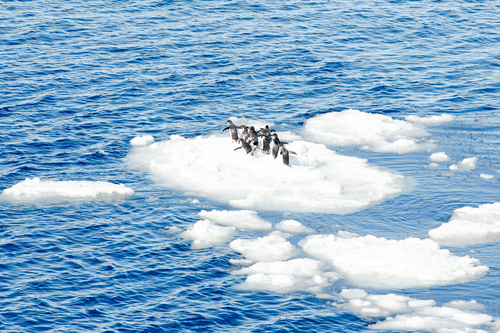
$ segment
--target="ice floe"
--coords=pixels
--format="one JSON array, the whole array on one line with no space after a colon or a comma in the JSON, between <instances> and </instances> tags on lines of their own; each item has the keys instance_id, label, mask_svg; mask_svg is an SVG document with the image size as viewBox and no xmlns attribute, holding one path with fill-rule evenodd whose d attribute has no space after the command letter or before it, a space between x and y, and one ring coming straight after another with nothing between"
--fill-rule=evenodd
<instances>
[{"instance_id":1,"label":"ice floe","mask_svg":"<svg viewBox=\"0 0 500 333\"><path fill-rule=\"evenodd\" d=\"M141 170L150 174L154 179L170 189L187 192L191 195L201 196L229 204L235 208L297 212L312 212L345 213L357 211L401 193L405 185L405 177L368 165L366 160L337 154L323 145L302 141L289 142L288 149L298 154L290 156L291 168L283 165L279 158L275 160L269 155L257 151L253 156L244 154L241 150L233 151L238 145L233 143L226 135L215 134L190 138L173 135L170 139L143 147L134 147L125 159L130 168Z\"/></svg>"},{"instance_id":2,"label":"ice floe","mask_svg":"<svg viewBox=\"0 0 500 333\"><path fill-rule=\"evenodd\" d=\"M339 294L349 302L337 305L342 308L353 312L365 317L371 317L378 318L387 317L386 319L369 326L369 328L378 330L431 331L435 331L439 333L464 332L475 333L484 332L481 328L491 328L495 326L494 317L474 311L482 307L474 301L454 301L438 308L434 300L422 300L416 299L406 296L392 294L382 295L370 295L363 290L355 289L345 289Z\"/></svg>"},{"instance_id":3,"label":"ice floe","mask_svg":"<svg viewBox=\"0 0 500 333\"><path fill-rule=\"evenodd\" d=\"M493 179L494 177L493 175L481 173L480 176L480 178L487 179Z\"/></svg>"},{"instance_id":4,"label":"ice floe","mask_svg":"<svg viewBox=\"0 0 500 333\"><path fill-rule=\"evenodd\" d=\"M434 162L445 162L449 161L450 158L444 153L446 152L439 152L437 153L433 153L435 154L430 155L429 159Z\"/></svg>"},{"instance_id":5,"label":"ice floe","mask_svg":"<svg viewBox=\"0 0 500 333\"><path fill-rule=\"evenodd\" d=\"M470 158L466 158L461 161L458 165L459 168L465 170L474 170L477 162L479 158L473 157Z\"/></svg>"},{"instance_id":6,"label":"ice floe","mask_svg":"<svg viewBox=\"0 0 500 333\"><path fill-rule=\"evenodd\" d=\"M154 139L152 135L144 135L146 136L134 137L131 141L130 139L130 143L132 146L139 147L146 146L154 142Z\"/></svg>"},{"instance_id":7,"label":"ice floe","mask_svg":"<svg viewBox=\"0 0 500 333\"><path fill-rule=\"evenodd\" d=\"M306 227L299 222L294 220L285 220L281 222L277 224L276 224L275 228L284 231L292 233L301 233L312 232L315 230Z\"/></svg>"},{"instance_id":8,"label":"ice floe","mask_svg":"<svg viewBox=\"0 0 500 333\"><path fill-rule=\"evenodd\" d=\"M455 116L448 114L444 114L440 115L434 115L426 117L420 117L412 115L405 117L405 120L412 122L417 123L428 125L442 125L440 124L451 122L455 120Z\"/></svg>"},{"instance_id":9,"label":"ice floe","mask_svg":"<svg viewBox=\"0 0 500 333\"><path fill-rule=\"evenodd\" d=\"M272 224L262 219L258 216L257 212L249 210L241 210L229 211L225 210L221 211L215 210L209 211L203 210L198 214L199 218L208 219L215 222L219 224L227 225L236 227L240 229L259 230L268 230L272 229Z\"/></svg>"},{"instance_id":10,"label":"ice floe","mask_svg":"<svg viewBox=\"0 0 500 333\"><path fill-rule=\"evenodd\" d=\"M17 202L29 202L47 200L63 200L82 199L87 200L110 199L117 199L126 198L134 195L134 191L130 188L122 184L114 184L102 181L64 181L42 180L39 178L27 179L3 191L0 195L0 199Z\"/></svg>"},{"instance_id":11,"label":"ice floe","mask_svg":"<svg viewBox=\"0 0 500 333\"><path fill-rule=\"evenodd\" d=\"M393 119L384 115L367 113L356 110L351 109L340 112L335 112L318 115L304 122L303 133L304 138L313 142L322 143L332 146L339 146L362 145L363 149L384 152L406 153L421 150L431 150L435 148L435 144L427 142L423 142L418 138L426 137L430 135L425 129L423 125L415 124L406 121Z\"/></svg>"},{"instance_id":12,"label":"ice floe","mask_svg":"<svg viewBox=\"0 0 500 333\"><path fill-rule=\"evenodd\" d=\"M312 235L299 243L302 247L304 252L313 258L322 260L354 285L371 288L411 288L441 286L458 283L464 283L479 278L488 272L488 267L479 265L479 260L467 256L459 257L454 255L445 249L441 249L437 243L430 239L409 238L402 240L390 240L369 235L362 237L344 238L334 235Z\"/></svg>"},{"instance_id":13,"label":"ice floe","mask_svg":"<svg viewBox=\"0 0 500 333\"><path fill-rule=\"evenodd\" d=\"M212 221L208 220L203 220L197 222L187 230L180 235L185 238L193 241L191 247L194 249L206 248L218 243L222 243L228 241L237 233L235 227L225 227L216 225Z\"/></svg>"},{"instance_id":14,"label":"ice floe","mask_svg":"<svg viewBox=\"0 0 500 333\"><path fill-rule=\"evenodd\" d=\"M435 229L429 230L429 237L440 244L448 246L457 246L484 243L500 240L500 203L494 203L481 205L477 208L469 207L465 207L455 210L452 216L448 222Z\"/></svg>"},{"instance_id":15,"label":"ice floe","mask_svg":"<svg viewBox=\"0 0 500 333\"><path fill-rule=\"evenodd\" d=\"M286 260L292 257L295 250L295 247L283 237L275 235L270 235L254 239L237 239L231 242L229 246L233 250L241 254L248 259L259 261L269 261Z\"/></svg>"}]
</instances>

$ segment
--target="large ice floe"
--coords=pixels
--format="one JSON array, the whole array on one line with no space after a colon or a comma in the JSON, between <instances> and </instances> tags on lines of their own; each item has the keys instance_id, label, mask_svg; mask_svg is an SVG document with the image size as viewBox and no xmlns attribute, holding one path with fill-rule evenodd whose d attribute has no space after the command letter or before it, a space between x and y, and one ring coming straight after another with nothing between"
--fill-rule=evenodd
<instances>
[{"instance_id":1,"label":"large ice floe","mask_svg":"<svg viewBox=\"0 0 500 333\"><path fill-rule=\"evenodd\" d=\"M84 200L127 198L134 195L134 191L130 188L122 184L114 184L102 181L64 181L42 180L35 178L31 179L27 179L3 191L0 195L0 199L16 202L29 202L47 200L53 201L56 200L73 200L75 199Z\"/></svg>"},{"instance_id":2,"label":"large ice floe","mask_svg":"<svg viewBox=\"0 0 500 333\"><path fill-rule=\"evenodd\" d=\"M401 193L405 186L405 177L368 165L367 160L337 154L322 145L299 140L292 141L287 138L297 139L297 135L280 133L280 138L289 142L288 149L298 155L290 155L290 167L283 165L280 156L276 159L257 150L253 155L245 155L242 150L233 151L239 145L232 142L228 135L216 134L186 138L173 134L170 139L143 147L134 147L125 159L130 168L147 172L157 181L171 189L201 196L228 204L237 208L276 211L303 212L346 213L357 211Z\"/></svg>"},{"instance_id":3,"label":"large ice floe","mask_svg":"<svg viewBox=\"0 0 500 333\"><path fill-rule=\"evenodd\" d=\"M434 300L421 300L395 294L379 295L370 295L363 290L357 289L344 289L340 294L347 302L336 305L339 307L351 311L365 317L381 318L388 317L368 327L378 330L416 331L420 330L435 331L439 333L465 332L472 333L487 332L481 328L490 330L496 326L493 316L476 312L483 307L475 301L454 301L438 307Z\"/></svg>"},{"instance_id":4,"label":"large ice floe","mask_svg":"<svg viewBox=\"0 0 500 333\"><path fill-rule=\"evenodd\" d=\"M381 152L406 153L421 150L433 150L436 146L434 143L426 142L424 138L430 135L425 129L425 124L438 124L440 119L442 123L445 118L449 120L449 117L437 116L436 120L415 117L411 118L412 122L408 121L394 119L384 115L367 113L356 110L351 109L340 112L335 112L318 115L308 120L304 123L303 134L304 138L312 142L323 143L330 146L347 146L358 145L367 150Z\"/></svg>"},{"instance_id":5,"label":"large ice floe","mask_svg":"<svg viewBox=\"0 0 500 333\"><path fill-rule=\"evenodd\" d=\"M313 258L322 260L354 285L367 288L422 288L469 282L482 276L489 271L488 267L480 265L479 260L466 256L460 257L453 255L450 251L443 249L433 240L427 239L408 238L401 240L390 240L369 235L362 237L343 238L336 235L313 235L300 242L304 252Z\"/></svg>"},{"instance_id":6,"label":"large ice floe","mask_svg":"<svg viewBox=\"0 0 500 333\"><path fill-rule=\"evenodd\" d=\"M500 203L494 203L481 205L477 208L469 207L465 207L455 210L448 223L444 223L439 227L429 231L430 238L442 245L449 246L457 246L484 243L500 240Z\"/></svg>"}]
</instances>

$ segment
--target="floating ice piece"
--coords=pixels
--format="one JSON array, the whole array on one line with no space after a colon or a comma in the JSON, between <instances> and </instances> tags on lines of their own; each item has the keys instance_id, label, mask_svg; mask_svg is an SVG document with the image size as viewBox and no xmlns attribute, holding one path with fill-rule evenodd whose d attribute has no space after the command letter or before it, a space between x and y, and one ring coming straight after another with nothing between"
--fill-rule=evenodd
<instances>
[{"instance_id":1,"label":"floating ice piece","mask_svg":"<svg viewBox=\"0 0 500 333\"><path fill-rule=\"evenodd\" d=\"M417 125L404 121L396 120L384 115L367 113L361 112L357 110L350 109L340 112L335 112L319 115L307 120L304 124L303 137L308 140L333 146L363 145L363 149L384 152L406 153L421 150L431 150L435 148L435 144L429 143L419 143L418 137L423 137L431 135L421 125Z\"/></svg>"},{"instance_id":2,"label":"floating ice piece","mask_svg":"<svg viewBox=\"0 0 500 333\"><path fill-rule=\"evenodd\" d=\"M221 211L213 210L209 212L209 211L202 210L198 215L200 218L209 219L219 224L228 225L236 227L241 229L258 230L268 230L272 229L272 224L263 220L259 217L255 211L248 210L226 211L228 210Z\"/></svg>"},{"instance_id":3,"label":"floating ice piece","mask_svg":"<svg viewBox=\"0 0 500 333\"><path fill-rule=\"evenodd\" d=\"M82 199L86 200L126 198L134 195L134 191L130 188L122 184L114 184L102 181L63 181L41 180L38 178L28 179L27 179L3 191L0 195L0 199L17 202L29 202L45 200L61 200Z\"/></svg>"},{"instance_id":4,"label":"floating ice piece","mask_svg":"<svg viewBox=\"0 0 500 333\"><path fill-rule=\"evenodd\" d=\"M458 283L464 283L479 278L488 272L488 267L479 265L479 261L468 256L458 257L452 254L447 250L441 249L437 243L429 239L408 238L403 240L389 240L369 235L350 239L340 238L333 235L312 235L299 243L303 248L304 252L314 258L323 260L353 284L359 286L373 288L411 288L441 286Z\"/></svg>"},{"instance_id":5,"label":"floating ice piece","mask_svg":"<svg viewBox=\"0 0 500 333\"><path fill-rule=\"evenodd\" d=\"M392 294L382 295L370 295L363 290L357 289L345 289L339 294L349 301L338 306L365 317L372 317L377 318L391 316L398 313L396 317L389 317L368 327L372 329L389 330L400 330L413 331L422 330L426 331L435 330L439 333L464 332L474 333L487 332L475 329L483 325L494 326L494 317L487 315L465 310L470 310L479 309L482 307L474 301L469 302L463 301L457 301L451 302L442 307L435 307L435 300L421 300L399 295Z\"/></svg>"},{"instance_id":6,"label":"floating ice piece","mask_svg":"<svg viewBox=\"0 0 500 333\"><path fill-rule=\"evenodd\" d=\"M434 162L445 162L449 161L450 158L443 152L437 152L439 153L435 153L431 155L430 155L429 159Z\"/></svg>"},{"instance_id":7,"label":"floating ice piece","mask_svg":"<svg viewBox=\"0 0 500 333\"><path fill-rule=\"evenodd\" d=\"M145 147L134 147L125 159L130 168L150 173L156 181L171 189L190 193L226 203L241 209L252 209L276 211L306 212L348 213L361 210L395 195L400 194L405 186L405 178L369 165L364 159L339 155L322 145L301 141L290 142L288 149L298 154L290 156L291 168L284 166L279 158L275 160L270 156L257 151L254 156L242 154L241 150L233 151L236 146L224 135L201 136L188 139L173 135L169 140L155 143Z\"/></svg>"},{"instance_id":8,"label":"floating ice piece","mask_svg":"<svg viewBox=\"0 0 500 333\"><path fill-rule=\"evenodd\" d=\"M426 117L419 117L411 115L406 117L405 116L405 120L416 123L419 123L427 125L439 125L444 123L451 122L455 120L455 116L448 114L443 114L439 116L435 115Z\"/></svg>"},{"instance_id":9,"label":"floating ice piece","mask_svg":"<svg viewBox=\"0 0 500 333\"><path fill-rule=\"evenodd\" d=\"M460 169L469 170L474 170L475 168L476 163L478 160L478 158L474 157L470 157L472 158L466 158L461 162L457 165Z\"/></svg>"},{"instance_id":10,"label":"floating ice piece","mask_svg":"<svg viewBox=\"0 0 500 333\"><path fill-rule=\"evenodd\" d=\"M370 329L389 330L399 330L412 331L423 330L427 331L436 330L437 333L459 332L482 333L487 331L474 329L475 327L485 325L493 325L493 317L489 315L464 311L459 309L447 307L427 307L419 311L416 311L410 314L397 315L396 317L389 317L385 320L369 326Z\"/></svg>"},{"instance_id":11,"label":"floating ice piece","mask_svg":"<svg viewBox=\"0 0 500 333\"><path fill-rule=\"evenodd\" d=\"M431 163L427 166L431 168L435 168L439 167L439 164L435 163Z\"/></svg>"},{"instance_id":12,"label":"floating ice piece","mask_svg":"<svg viewBox=\"0 0 500 333\"><path fill-rule=\"evenodd\" d=\"M187 230L182 233L181 236L187 239L193 240L192 245L192 249L197 249L210 247L214 244L218 243L222 243L230 240L236 233L236 227L227 227L219 226L209 220L202 220L197 222Z\"/></svg>"},{"instance_id":13,"label":"floating ice piece","mask_svg":"<svg viewBox=\"0 0 500 333\"><path fill-rule=\"evenodd\" d=\"M448 223L444 223L439 227L429 231L429 237L441 245L450 246L457 246L484 243L500 240L500 203L494 203L481 205L477 208L469 207L464 207L456 210Z\"/></svg>"},{"instance_id":14,"label":"floating ice piece","mask_svg":"<svg viewBox=\"0 0 500 333\"><path fill-rule=\"evenodd\" d=\"M480 178L487 179L493 179L494 177L493 175L487 174L482 174L484 173L480 174Z\"/></svg>"},{"instance_id":15,"label":"floating ice piece","mask_svg":"<svg viewBox=\"0 0 500 333\"><path fill-rule=\"evenodd\" d=\"M277 224L276 224L275 228L284 231L294 233L301 233L312 232L315 230L306 227L299 222L294 220L285 220L281 222Z\"/></svg>"},{"instance_id":16,"label":"floating ice piece","mask_svg":"<svg viewBox=\"0 0 500 333\"><path fill-rule=\"evenodd\" d=\"M392 294L382 295L368 295L364 290L356 289L345 289L339 294L350 301L346 304L342 305L342 307L360 315L367 317L385 317L397 313L403 313L427 307L433 306L437 303L433 300L423 300L413 299L409 297Z\"/></svg>"},{"instance_id":17,"label":"floating ice piece","mask_svg":"<svg viewBox=\"0 0 500 333\"><path fill-rule=\"evenodd\" d=\"M231 242L229 246L233 250L252 260L259 261L266 261L287 260L292 256L296 248L288 242L285 238L275 235L269 235L267 236L255 239L237 239Z\"/></svg>"},{"instance_id":18,"label":"floating ice piece","mask_svg":"<svg viewBox=\"0 0 500 333\"><path fill-rule=\"evenodd\" d=\"M457 173L459 169L457 165L453 164L454 165L450 165L449 168L450 172L455 173L456 171Z\"/></svg>"},{"instance_id":19,"label":"floating ice piece","mask_svg":"<svg viewBox=\"0 0 500 333\"><path fill-rule=\"evenodd\" d=\"M249 267L240 269L232 274L250 274L245 282L237 287L238 289L251 290L261 289L279 292L288 292L294 290L306 290L316 292L322 288L330 284L327 277L321 276L322 272L319 266L320 262L312 259L296 259L288 261L259 262Z\"/></svg>"},{"instance_id":20,"label":"floating ice piece","mask_svg":"<svg viewBox=\"0 0 500 333\"><path fill-rule=\"evenodd\" d=\"M146 135L138 137L140 136L134 137L131 141L130 139L130 144L135 147L139 147L146 146L153 143L154 141L154 139L152 135Z\"/></svg>"}]
</instances>

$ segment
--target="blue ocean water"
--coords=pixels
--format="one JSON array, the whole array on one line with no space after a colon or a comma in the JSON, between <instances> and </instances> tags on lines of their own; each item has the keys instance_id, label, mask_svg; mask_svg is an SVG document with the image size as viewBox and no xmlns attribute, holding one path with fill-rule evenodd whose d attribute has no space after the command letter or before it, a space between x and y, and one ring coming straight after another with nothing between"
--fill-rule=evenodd
<instances>
[{"instance_id":1,"label":"blue ocean water","mask_svg":"<svg viewBox=\"0 0 500 333\"><path fill-rule=\"evenodd\" d=\"M230 209L225 205L201 198L199 206L190 204L187 197L156 184L143 173L129 170L123 160L131 148L129 140L138 135L151 134L160 141L175 133L187 137L221 131L230 116L265 120L294 131L313 115L352 108L402 119L408 115L428 116L449 113L458 117L455 122L429 129L438 146L454 160L475 156L480 160L476 170L449 176L447 168L427 169L429 152L405 154L373 153L354 147L334 149L342 154L366 158L369 162L411 178L413 186L400 196L355 214L293 214L289 216L323 233L340 228L360 234L391 238L427 237L427 232L448 220L456 208L500 201L498 182L500 131L500 3L496 1L191 1L48 1L1 1L0 6L0 191L31 177L54 180L91 180L125 184L137 192L131 200L16 204L0 201L0 326L2 331L188 332L353 332L366 331L374 321L336 308L308 293L241 292L231 288L245 278L233 275L229 259L240 257L225 245L193 252L188 242L166 231L165 227L176 226L184 229L196 221L200 209ZM499 317L499 243L448 249L457 255L470 254L490 268L489 274L471 283L416 290L383 290L422 299L435 299L438 304L460 299L475 300L485 305L484 313ZM258 212L266 221L280 222L282 213ZM342 281L326 290L334 295L349 285ZM490 182L478 177L479 172L496 175Z\"/></svg>"}]
</instances>

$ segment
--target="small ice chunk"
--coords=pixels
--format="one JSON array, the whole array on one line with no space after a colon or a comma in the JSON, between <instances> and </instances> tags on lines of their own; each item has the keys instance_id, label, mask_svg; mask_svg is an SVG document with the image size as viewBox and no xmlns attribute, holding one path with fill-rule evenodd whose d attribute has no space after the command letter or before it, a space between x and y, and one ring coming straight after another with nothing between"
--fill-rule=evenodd
<instances>
[{"instance_id":1,"label":"small ice chunk","mask_svg":"<svg viewBox=\"0 0 500 333\"><path fill-rule=\"evenodd\" d=\"M451 122L455 120L455 116L448 114L444 114L440 115L434 115L426 117L420 117L412 115L406 117L405 119L410 122L419 123L427 125L439 125L444 123Z\"/></svg>"},{"instance_id":2,"label":"small ice chunk","mask_svg":"<svg viewBox=\"0 0 500 333\"><path fill-rule=\"evenodd\" d=\"M201 220L196 223L181 234L181 236L187 239L193 240L192 248L200 248L211 247L213 244L225 242L231 239L236 233L236 229L233 227L227 227L219 226L209 220Z\"/></svg>"},{"instance_id":3,"label":"small ice chunk","mask_svg":"<svg viewBox=\"0 0 500 333\"><path fill-rule=\"evenodd\" d=\"M140 136L134 137L131 141L130 139L130 144L135 147L141 147L146 146L154 142L154 139L152 135L143 135L145 136Z\"/></svg>"},{"instance_id":4,"label":"small ice chunk","mask_svg":"<svg viewBox=\"0 0 500 333\"><path fill-rule=\"evenodd\" d=\"M367 292L361 289L343 289L339 295L347 299L361 299L365 298L368 294Z\"/></svg>"},{"instance_id":5,"label":"small ice chunk","mask_svg":"<svg viewBox=\"0 0 500 333\"><path fill-rule=\"evenodd\" d=\"M276 225L275 227L280 230L293 233L301 233L312 232L315 231L303 225L299 222L294 220L284 220Z\"/></svg>"},{"instance_id":6,"label":"small ice chunk","mask_svg":"<svg viewBox=\"0 0 500 333\"><path fill-rule=\"evenodd\" d=\"M0 199L16 202L29 202L47 200L71 200L75 199L80 200L112 199L125 198L132 196L135 192L130 188L122 184L114 184L102 181L63 181L41 180L39 178L27 179L3 191L0 195Z\"/></svg>"},{"instance_id":7,"label":"small ice chunk","mask_svg":"<svg viewBox=\"0 0 500 333\"><path fill-rule=\"evenodd\" d=\"M289 233L284 232L277 230L270 232L269 235L274 235L282 237L287 239L288 238L292 237L293 235Z\"/></svg>"},{"instance_id":8,"label":"small ice chunk","mask_svg":"<svg viewBox=\"0 0 500 333\"><path fill-rule=\"evenodd\" d=\"M234 274L245 274L249 275L258 273L273 274L282 274L298 276L309 277L314 277L317 275L321 274L321 270L319 267L320 262L312 259L303 258L301 259L294 259L286 261L258 262L251 266L247 268L243 268L233 273Z\"/></svg>"},{"instance_id":9,"label":"small ice chunk","mask_svg":"<svg viewBox=\"0 0 500 333\"><path fill-rule=\"evenodd\" d=\"M198 215L200 218L209 219L219 224L228 225L236 227L241 229L258 230L268 230L272 229L272 224L263 220L258 216L256 211L246 210L228 211L226 210L222 211L214 210L210 211L202 210Z\"/></svg>"},{"instance_id":10,"label":"small ice chunk","mask_svg":"<svg viewBox=\"0 0 500 333\"><path fill-rule=\"evenodd\" d=\"M165 229L166 229L170 232L174 233L178 233L182 231L182 229L178 227L174 226L169 226L171 227L165 227Z\"/></svg>"},{"instance_id":11,"label":"small ice chunk","mask_svg":"<svg viewBox=\"0 0 500 333\"><path fill-rule=\"evenodd\" d=\"M160 198L156 197L147 197L149 198L145 201L150 202L154 202L158 200Z\"/></svg>"},{"instance_id":12,"label":"small ice chunk","mask_svg":"<svg viewBox=\"0 0 500 333\"><path fill-rule=\"evenodd\" d=\"M459 171L459 169L457 165L453 164L454 165L450 165L449 168L450 172L454 173L458 171Z\"/></svg>"},{"instance_id":13,"label":"small ice chunk","mask_svg":"<svg viewBox=\"0 0 500 333\"><path fill-rule=\"evenodd\" d=\"M465 158L463 161L459 163L458 167L464 170L474 170L476 165L476 163L478 160L478 158L474 157L470 157L472 158Z\"/></svg>"},{"instance_id":14,"label":"small ice chunk","mask_svg":"<svg viewBox=\"0 0 500 333\"><path fill-rule=\"evenodd\" d=\"M487 174L482 173L481 175L480 173L480 178L487 179L493 179L494 177L493 175Z\"/></svg>"},{"instance_id":15,"label":"small ice chunk","mask_svg":"<svg viewBox=\"0 0 500 333\"><path fill-rule=\"evenodd\" d=\"M191 202L191 204L197 204L201 202L197 199L193 199Z\"/></svg>"},{"instance_id":16,"label":"small ice chunk","mask_svg":"<svg viewBox=\"0 0 500 333\"><path fill-rule=\"evenodd\" d=\"M434 162L445 162L449 161L450 158L443 152L437 152L439 153L435 153L431 155L430 155L429 159Z\"/></svg>"},{"instance_id":17,"label":"small ice chunk","mask_svg":"<svg viewBox=\"0 0 500 333\"><path fill-rule=\"evenodd\" d=\"M440 244L447 246L455 246L468 245L491 242L500 240L500 203L494 203L481 205L477 208L469 207L465 207L455 210L453 215L447 223L443 223L440 227L433 229L429 231L429 237Z\"/></svg>"},{"instance_id":18,"label":"small ice chunk","mask_svg":"<svg viewBox=\"0 0 500 333\"><path fill-rule=\"evenodd\" d=\"M292 256L296 248L288 242L285 238L274 235L269 235L267 236L255 239L237 239L231 242L229 246L233 250L252 260L261 261L266 261L287 260Z\"/></svg>"},{"instance_id":19,"label":"small ice chunk","mask_svg":"<svg viewBox=\"0 0 500 333\"><path fill-rule=\"evenodd\" d=\"M439 164L437 163L430 163L428 166L431 168L435 168L439 167Z\"/></svg>"},{"instance_id":20,"label":"small ice chunk","mask_svg":"<svg viewBox=\"0 0 500 333\"><path fill-rule=\"evenodd\" d=\"M403 240L390 240L369 235L362 237L348 239L337 237L333 235L313 235L306 238L305 242L301 243L305 253L316 259L322 260L344 276L348 281L357 286L373 288L411 288L441 286L472 281L484 275L489 271L488 267L479 265L479 260L466 256L460 257L453 255L449 250L441 249L437 243L429 239L408 238Z\"/></svg>"}]
</instances>

